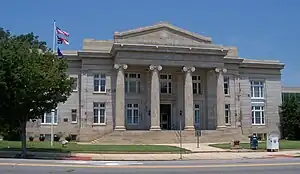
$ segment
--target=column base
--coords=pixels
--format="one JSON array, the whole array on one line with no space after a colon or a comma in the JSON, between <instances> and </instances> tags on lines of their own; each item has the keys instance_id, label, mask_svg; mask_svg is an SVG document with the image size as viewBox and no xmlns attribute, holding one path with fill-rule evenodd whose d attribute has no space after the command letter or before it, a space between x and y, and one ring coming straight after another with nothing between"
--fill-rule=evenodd
<instances>
[{"instance_id":1,"label":"column base","mask_svg":"<svg viewBox=\"0 0 300 174\"><path fill-rule=\"evenodd\" d=\"M125 131L125 129L126 131L125 126L115 126L115 130L118 131Z\"/></svg>"},{"instance_id":2,"label":"column base","mask_svg":"<svg viewBox=\"0 0 300 174\"><path fill-rule=\"evenodd\" d=\"M225 129L226 128L225 124L224 126L217 126L217 129Z\"/></svg>"},{"instance_id":3,"label":"column base","mask_svg":"<svg viewBox=\"0 0 300 174\"><path fill-rule=\"evenodd\" d=\"M190 131L194 131L195 130L194 126L185 126L184 130Z\"/></svg>"},{"instance_id":4,"label":"column base","mask_svg":"<svg viewBox=\"0 0 300 174\"><path fill-rule=\"evenodd\" d=\"M160 126L151 126L150 131L160 131L161 130Z\"/></svg>"}]
</instances>

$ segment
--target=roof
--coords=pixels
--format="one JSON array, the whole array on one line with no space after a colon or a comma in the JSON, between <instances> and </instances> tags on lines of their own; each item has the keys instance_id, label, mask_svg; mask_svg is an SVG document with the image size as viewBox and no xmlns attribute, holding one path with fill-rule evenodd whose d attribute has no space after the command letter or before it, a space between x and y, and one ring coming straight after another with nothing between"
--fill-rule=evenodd
<instances>
[{"instance_id":1,"label":"roof","mask_svg":"<svg viewBox=\"0 0 300 174\"><path fill-rule=\"evenodd\" d=\"M285 93L300 93L300 86L298 87L293 87L283 86L282 88L282 92Z\"/></svg>"},{"instance_id":2,"label":"roof","mask_svg":"<svg viewBox=\"0 0 300 174\"><path fill-rule=\"evenodd\" d=\"M154 25L142 27L125 31L121 32L115 32L114 35L115 38L120 38L129 36L129 35L141 33L147 31L154 30L162 28L167 28L178 32L192 37L197 40L205 41L208 42L212 42L212 38L210 37L203 36L193 32L177 27L167 22L161 22L154 24Z\"/></svg>"}]
</instances>

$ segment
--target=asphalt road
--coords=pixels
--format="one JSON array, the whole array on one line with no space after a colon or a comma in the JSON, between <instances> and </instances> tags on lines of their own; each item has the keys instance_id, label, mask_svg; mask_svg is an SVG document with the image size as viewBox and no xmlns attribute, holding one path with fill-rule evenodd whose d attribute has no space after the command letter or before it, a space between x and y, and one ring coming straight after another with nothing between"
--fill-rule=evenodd
<instances>
[{"instance_id":1,"label":"asphalt road","mask_svg":"<svg viewBox=\"0 0 300 174\"><path fill-rule=\"evenodd\" d=\"M232 160L215 160L181 161L72 161L50 160L37 160L5 159L0 159L0 174L30 174L34 173L39 174L61 174L65 173L76 174L100 174L104 173L117 174L123 174L139 173L143 172L143 174L157 173L170 174L180 174L184 173L191 174L201 173L210 174L283 174L300 174L300 158L284 158L282 159L254 159Z\"/></svg>"}]
</instances>

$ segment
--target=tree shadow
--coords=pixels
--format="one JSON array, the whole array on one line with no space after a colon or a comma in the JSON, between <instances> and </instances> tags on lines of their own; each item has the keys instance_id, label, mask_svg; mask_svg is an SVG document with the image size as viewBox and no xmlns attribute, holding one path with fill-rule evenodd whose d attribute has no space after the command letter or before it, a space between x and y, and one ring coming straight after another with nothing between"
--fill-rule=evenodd
<instances>
[{"instance_id":1,"label":"tree shadow","mask_svg":"<svg viewBox=\"0 0 300 174\"><path fill-rule=\"evenodd\" d=\"M36 159L49 159L62 160L72 156L72 155L71 151L66 148L46 148L28 147L27 149L27 153L25 157L22 154L21 148L9 147L3 148L5 147L0 147L0 158L17 158Z\"/></svg>"}]
</instances>

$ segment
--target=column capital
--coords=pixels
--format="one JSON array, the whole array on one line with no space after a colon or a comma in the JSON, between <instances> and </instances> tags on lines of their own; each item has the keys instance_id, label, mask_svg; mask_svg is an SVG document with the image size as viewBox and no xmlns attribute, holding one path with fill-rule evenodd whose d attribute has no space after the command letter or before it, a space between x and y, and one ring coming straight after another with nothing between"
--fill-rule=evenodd
<instances>
[{"instance_id":1,"label":"column capital","mask_svg":"<svg viewBox=\"0 0 300 174\"><path fill-rule=\"evenodd\" d=\"M189 67L185 66L181 69L185 72L194 72L196 70L195 67Z\"/></svg>"},{"instance_id":2,"label":"column capital","mask_svg":"<svg viewBox=\"0 0 300 174\"><path fill-rule=\"evenodd\" d=\"M160 65L150 65L149 68L151 71L158 70L156 71L161 71L162 70L162 66Z\"/></svg>"},{"instance_id":3,"label":"column capital","mask_svg":"<svg viewBox=\"0 0 300 174\"><path fill-rule=\"evenodd\" d=\"M128 67L128 65L126 64L114 64L114 68L119 70L124 69L125 71Z\"/></svg>"},{"instance_id":4,"label":"column capital","mask_svg":"<svg viewBox=\"0 0 300 174\"><path fill-rule=\"evenodd\" d=\"M225 68L215 68L215 72L220 73L222 72L225 73L227 72L227 69Z\"/></svg>"}]
</instances>

